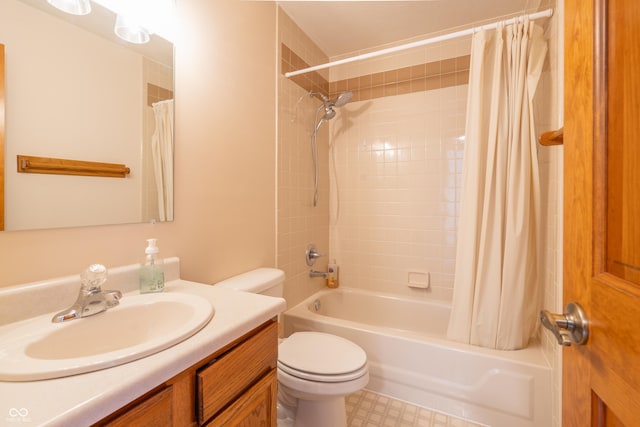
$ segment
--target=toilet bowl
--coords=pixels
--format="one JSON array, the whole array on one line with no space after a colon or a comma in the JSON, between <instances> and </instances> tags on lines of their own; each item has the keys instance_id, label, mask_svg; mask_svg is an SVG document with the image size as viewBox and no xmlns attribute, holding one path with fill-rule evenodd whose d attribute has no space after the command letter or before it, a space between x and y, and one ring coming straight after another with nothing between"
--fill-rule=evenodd
<instances>
[{"instance_id":1,"label":"toilet bowl","mask_svg":"<svg viewBox=\"0 0 640 427\"><path fill-rule=\"evenodd\" d=\"M278 366L279 395L281 406L296 399L295 418L294 426L317 427L333 426L338 427L346 427L345 396L361 389L368 383L369 378L366 354L359 346L343 338L329 334L317 332L298 332L293 334L279 345Z\"/></svg>"},{"instance_id":2,"label":"toilet bowl","mask_svg":"<svg viewBox=\"0 0 640 427\"><path fill-rule=\"evenodd\" d=\"M366 387L369 377L366 352L349 340L335 335L318 332L297 332L281 341L278 348L277 374L278 380L278 424L283 426L308 427L346 427L345 396ZM240 291L251 292L274 296L282 296L284 274L281 270L269 268L261 268L231 278L215 284Z\"/></svg>"}]
</instances>

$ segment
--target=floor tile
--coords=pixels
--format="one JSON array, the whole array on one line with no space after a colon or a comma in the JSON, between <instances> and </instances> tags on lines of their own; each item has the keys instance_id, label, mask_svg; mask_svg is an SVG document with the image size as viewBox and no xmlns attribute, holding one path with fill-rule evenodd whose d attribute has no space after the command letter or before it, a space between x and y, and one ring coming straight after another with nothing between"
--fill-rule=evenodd
<instances>
[{"instance_id":1,"label":"floor tile","mask_svg":"<svg viewBox=\"0 0 640 427\"><path fill-rule=\"evenodd\" d=\"M430 410L413 405L365 390L350 395L346 397L347 419L348 427L483 427L482 425Z\"/></svg>"}]
</instances>

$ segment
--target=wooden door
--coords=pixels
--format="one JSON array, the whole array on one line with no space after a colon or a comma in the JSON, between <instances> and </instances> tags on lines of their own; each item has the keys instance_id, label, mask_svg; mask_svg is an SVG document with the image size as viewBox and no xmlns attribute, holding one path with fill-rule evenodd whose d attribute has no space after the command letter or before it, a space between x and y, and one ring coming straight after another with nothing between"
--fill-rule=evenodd
<instances>
[{"instance_id":1,"label":"wooden door","mask_svg":"<svg viewBox=\"0 0 640 427\"><path fill-rule=\"evenodd\" d=\"M563 426L640 426L640 0L565 0L565 94L564 285L564 303L575 301L584 307L590 322L590 336L586 345L566 347L563 354Z\"/></svg>"}]
</instances>

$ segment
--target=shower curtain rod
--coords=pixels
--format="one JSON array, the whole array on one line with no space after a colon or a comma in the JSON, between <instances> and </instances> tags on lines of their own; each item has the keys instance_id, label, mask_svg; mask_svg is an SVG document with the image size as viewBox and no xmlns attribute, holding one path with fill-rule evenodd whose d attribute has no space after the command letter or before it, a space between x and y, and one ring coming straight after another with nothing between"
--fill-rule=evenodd
<instances>
[{"instance_id":1,"label":"shower curtain rod","mask_svg":"<svg viewBox=\"0 0 640 427\"><path fill-rule=\"evenodd\" d=\"M433 37L405 44L383 49L318 65L294 71L288 72L283 75L287 78L335 66L371 58L395 52L409 49L452 39L472 34L478 31L491 29L495 29L499 24L508 25L521 21L522 17L515 17L513 18L479 26L451 33ZM549 17L553 16L553 9L546 10L530 14L527 17L532 20Z\"/></svg>"}]
</instances>

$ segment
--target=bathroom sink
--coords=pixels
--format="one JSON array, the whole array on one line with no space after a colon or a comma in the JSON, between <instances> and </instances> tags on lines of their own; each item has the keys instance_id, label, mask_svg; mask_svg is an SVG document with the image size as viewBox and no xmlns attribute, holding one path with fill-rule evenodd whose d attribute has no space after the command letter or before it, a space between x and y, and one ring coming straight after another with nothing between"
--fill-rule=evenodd
<instances>
[{"instance_id":1,"label":"bathroom sink","mask_svg":"<svg viewBox=\"0 0 640 427\"><path fill-rule=\"evenodd\" d=\"M56 378L94 371L115 366L157 353L190 337L206 325L214 315L214 309L208 300L196 295L181 293L164 292L155 294L124 294L119 305L104 312L88 317L71 320L61 323L51 323L52 313L36 317L0 327L0 381L26 381Z\"/></svg>"}]
</instances>

